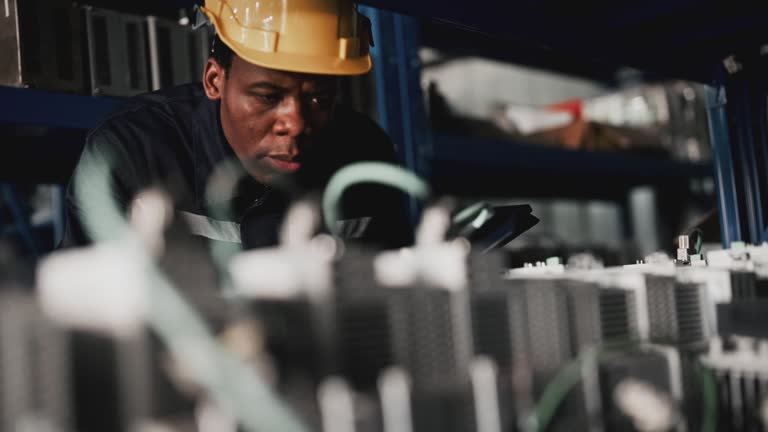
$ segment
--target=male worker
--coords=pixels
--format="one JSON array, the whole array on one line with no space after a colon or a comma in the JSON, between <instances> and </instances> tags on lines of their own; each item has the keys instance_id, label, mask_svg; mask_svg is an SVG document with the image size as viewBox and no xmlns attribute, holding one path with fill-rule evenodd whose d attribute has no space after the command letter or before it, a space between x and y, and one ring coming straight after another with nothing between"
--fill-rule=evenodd
<instances>
[{"instance_id":1,"label":"male worker","mask_svg":"<svg viewBox=\"0 0 768 432\"><path fill-rule=\"evenodd\" d=\"M177 216L181 216L192 233L220 241L241 242L247 247L269 246L277 243L277 234L288 200L286 191L320 190L333 172L348 163L364 160L393 161L393 147L385 133L366 117L335 104L338 76L364 74L370 70L370 25L349 0L294 0L290 2L254 0L207 0L202 10L217 30L201 83L178 86L134 98L90 133L75 176L85 176L85 166L101 158L110 160L114 193L124 212L137 193L150 186L160 186L171 195ZM345 231L353 237L369 238L385 246L399 246L407 240L406 219L399 195L378 188L376 193L353 193L345 198L348 223L354 225ZM87 203L94 198L78 190L73 180L68 193L69 220L64 244L82 244L90 239L83 215L94 210ZM232 160L247 173L231 192L208 193L211 179L226 160ZM225 221L210 209L217 206L229 210Z\"/></svg>"}]
</instances>

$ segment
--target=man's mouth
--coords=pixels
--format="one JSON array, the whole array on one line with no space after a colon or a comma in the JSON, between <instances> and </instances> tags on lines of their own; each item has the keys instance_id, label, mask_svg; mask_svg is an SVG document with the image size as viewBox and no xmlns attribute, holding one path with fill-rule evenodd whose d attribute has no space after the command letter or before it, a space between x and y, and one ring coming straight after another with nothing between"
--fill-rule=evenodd
<instances>
[{"instance_id":1,"label":"man's mouth","mask_svg":"<svg viewBox=\"0 0 768 432\"><path fill-rule=\"evenodd\" d=\"M266 157L271 166L278 171L286 173L292 173L296 171L300 168L301 164L297 157L290 157L286 155L273 155Z\"/></svg>"}]
</instances>

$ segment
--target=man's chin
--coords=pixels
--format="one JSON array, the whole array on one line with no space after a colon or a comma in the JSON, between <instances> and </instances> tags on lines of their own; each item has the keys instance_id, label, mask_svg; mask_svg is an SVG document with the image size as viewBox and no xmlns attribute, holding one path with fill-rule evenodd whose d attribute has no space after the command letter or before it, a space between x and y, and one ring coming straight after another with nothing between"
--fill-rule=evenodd
<instances>
[{"instance_id":1,"label":"man's chin","mask_svg":"<svg viewBox=\"0 0 768 432\"><path fill-rule=\"evenodd\" d=\"M247 169L248 173L257 181L262 184L269 186L273 186L281 184L291 183L294 174L277 171L257 164L256 166L248 166Z\"/></svg>"}]
</instances>

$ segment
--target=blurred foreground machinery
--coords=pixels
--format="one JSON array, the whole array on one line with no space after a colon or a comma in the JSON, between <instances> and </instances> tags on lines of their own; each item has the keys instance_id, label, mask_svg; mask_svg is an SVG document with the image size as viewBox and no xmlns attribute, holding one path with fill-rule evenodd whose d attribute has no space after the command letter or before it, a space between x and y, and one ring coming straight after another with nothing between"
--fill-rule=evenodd
<instances>
[{"instance_id":1,"label":"blurred foreground machinery","mask_svg":"<svg viewBox=\"0 0 768 432\"><path fill-rule=\"evenodd\" d=\"M232 253L226 272L229 279L218 313L207 303L208 331L194 315L203 309L195 291L149 275L116 286L137 284L150 308L125 309L134 302L127 296L119 303L82 297L80 304L124 307L119 314L78 308L51 296L52 275L92 264L97 252L103 268L111 265L106 256L152 261L152 251L130 256L130 247L59 252L43 262L38 272L38 300L23 294L3 295L0 305L0 417L4 430L150 430L151 426L180 431L259 430L408 431L689 431L762 431L768 401L768 348L761 298L768 268L768 246L734 245L733 249L613 268L572 270L555 259L514 269L505 268L497 252L478 253L462 238L445 238L446 209L437 206L426 211L414 247L395 251L366 250L314 231L312 211L306 208L285 225L300 234L284 234L280 247ZM215 261L195 260L195 268L216 267ZM99 282L68 275L81 286ZM185 245L185 260L191 259L190 246L205 250L205 245ZM264 406L274 407L250 418L247 413ZM165 251L180 250L169 241Z\"/></svg>"}]
</instances>

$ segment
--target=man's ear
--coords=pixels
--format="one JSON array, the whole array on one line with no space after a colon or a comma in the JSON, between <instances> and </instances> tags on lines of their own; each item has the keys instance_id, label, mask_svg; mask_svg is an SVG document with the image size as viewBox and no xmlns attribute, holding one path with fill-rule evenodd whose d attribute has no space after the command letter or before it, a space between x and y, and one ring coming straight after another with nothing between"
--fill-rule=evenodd
<instances>
[{"instance_id":1,"label":"man's ear","mask_svg":"<svg viewBox=\"0 0 768 432\"><path fill-rule=\"evenodd\" d=\"M207 97L211 100L219 100L222 96L224 83L226 79L224 68L213 58L208 58L203 75L202 83Z\"/></svg>"}]
</instances>

